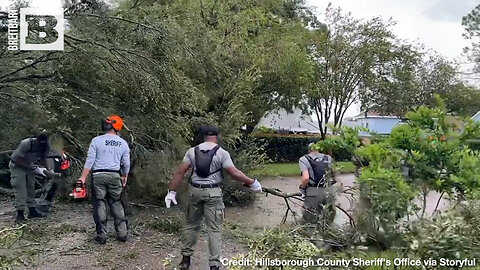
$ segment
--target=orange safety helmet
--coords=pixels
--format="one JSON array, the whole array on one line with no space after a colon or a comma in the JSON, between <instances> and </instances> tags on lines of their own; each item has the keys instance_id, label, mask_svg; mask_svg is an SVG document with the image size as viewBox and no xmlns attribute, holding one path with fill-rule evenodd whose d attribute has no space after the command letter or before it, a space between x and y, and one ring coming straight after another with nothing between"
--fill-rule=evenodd
<instances>
[{"instance_id":1,"label":"orange safety helmet","mask_svg":"<svg viewBox=\"0 0 480 270\"><path fill-rule=\"evenodd\" d=\"M106 131L112 129L113 129L118 132L119 131L123 128L123 119L117 115L112 115L108 117L103 121L102 122L102 127L104 131Z\"/></svg>"}]
</instances>

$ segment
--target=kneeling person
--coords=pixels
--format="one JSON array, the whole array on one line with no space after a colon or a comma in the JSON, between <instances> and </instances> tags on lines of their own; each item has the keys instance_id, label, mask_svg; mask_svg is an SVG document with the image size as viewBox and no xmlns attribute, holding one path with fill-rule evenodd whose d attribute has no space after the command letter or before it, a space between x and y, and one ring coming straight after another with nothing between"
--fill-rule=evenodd
<instances>
[{"instance_id":1,"label":"kneeling person","mask_svg":"<svg viewBox=\"0 0 480 270\"><path fill-rule=\"evenodd\" d=\"M35 176L45 177L51 173L51 168L47 168L46 156L50 149L48 134L42 133L35 137L22 140L17 148L10 157L9 167L11 175L11 184L14 191L15 199L15 206L17 213L15 223L22 223L25 221L24 212L28 206L28 217L30 218L45 217L47 214L37 211L35 197Z\"/></svg>"},{"instance_id":2,"label":"kneeling person","mask_svg":"<svg viewBox=\"0 0 480 270\"><path fill-rule=\"evenodd\" d=\"M176 191L189 167L193 169L188 190L188 196L186 208L186 222L182 236L182 252L183 258L179 269L189 269L191 261L190 258L193 253L193 248L197 241L202 219L204 216L208 234L209 261L210 269L219 269L220 263L222 225L224 212L224 204L222 196L222 191L219 186L223 179L223 168L236 180L241 182L250 187L253 192L262 192L261 184L255 179L251 179L235 167L228 152L223 149L217 144L218 136L218 128L210 126L205 126L200 129L200 133L203 138L204 142L195 147L188 150L179 168L175 174L169 186L170 190L165 199L168 208L172 202L176 205Z\"/></svg>"}]
</instances>

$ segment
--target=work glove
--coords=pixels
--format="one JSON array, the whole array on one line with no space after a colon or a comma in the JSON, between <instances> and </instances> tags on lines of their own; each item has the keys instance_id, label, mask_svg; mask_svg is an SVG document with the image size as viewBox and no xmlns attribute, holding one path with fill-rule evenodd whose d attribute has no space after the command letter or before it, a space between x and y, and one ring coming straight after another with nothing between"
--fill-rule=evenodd
<instances>
[{"instance_id":1,"label":"work glove","mask_svg":"<svg viewBox=\"0 0 480 270\"><path fill-rule=\"evenodd\" d=\"M301 193L301 197L302 199L306 197L306 188L302 187L302 184L301 186L300 184L299 189Z\"/></svg>"},{"instance_id":2,"label":"work glove","mask_svg":"<svg viewBox=\"0 0 480 270\"><path fill-rule=\"evenodd\" d=\"M33 171L34 174L39 175L45 177L46 177L45 171L47 171L46 168L42 167L35 167L35 169Z\"/></svg>"},{"instance_id":3,"label":"work glove","mask_svg":"<svg viewBox=\"0 0 480 270\"><path fill-rule=\"evenodd\" d=\"M169 191L165 198L165 203L167 208L170 208L171 203L175 204L175 205L177 204L176 197L176 192L174 191Z\"/></svg>"},{"instance_id":4,"label":"work glove","mask_svg":"<svg viewBox=\"0 0 480 270\"><path fill-rule=\"evenodd\" d=\"M256 192L262 192L262 187L258 180L256 179L254 179L254 181L249 187L251 191Z\"/></svg>"}]
</instances>

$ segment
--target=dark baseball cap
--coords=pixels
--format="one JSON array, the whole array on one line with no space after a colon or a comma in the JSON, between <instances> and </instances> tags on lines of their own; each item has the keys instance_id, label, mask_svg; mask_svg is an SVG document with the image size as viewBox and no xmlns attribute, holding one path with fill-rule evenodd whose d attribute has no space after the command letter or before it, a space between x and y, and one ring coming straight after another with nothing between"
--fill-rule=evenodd
<instances>
[{"instance_id":1,"label":"dark baseball cap","mask_svg":"<svg viewBox=\"0 0 480 270\"><path fill-rule=\"evenodd\" d=\"M209 125L203 125L205 126L201 126L199 130L201 135L206 136L217 136L219 135L219 131L217 127Z\"/></svg>"}]
</instances>

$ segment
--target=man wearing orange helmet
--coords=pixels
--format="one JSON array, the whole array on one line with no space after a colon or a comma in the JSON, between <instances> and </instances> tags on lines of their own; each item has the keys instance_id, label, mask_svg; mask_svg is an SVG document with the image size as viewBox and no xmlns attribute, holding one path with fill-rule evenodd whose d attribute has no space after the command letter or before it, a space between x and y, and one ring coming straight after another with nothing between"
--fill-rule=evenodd
<instances>
[{"instance_id":1,"label":"man wearing orange helmet","mask_svg":"<svg viewBox=\"0 0 480 270\"><path fill-rule=\"evenodd\" d=\"M124 242L127 240L127 224L123 207L120 198L122 192L122 188L126 186L128 174L130 167L130 151L127 142L120 137L117 133L123 128L123 120L118 116L112 115L102 121L102 128L105 134L92 139L89 149L83 172L79 180L84 184L88 176L92 171L91 186L93 210L93 215L96 226L96 232L95 241L101 244L105 244L107 239L107 222L106 201L109 205L114 219L115 228L117 232L117 240Z\"/></svg>"}]
</instances>

